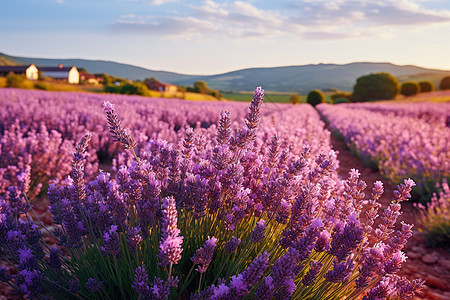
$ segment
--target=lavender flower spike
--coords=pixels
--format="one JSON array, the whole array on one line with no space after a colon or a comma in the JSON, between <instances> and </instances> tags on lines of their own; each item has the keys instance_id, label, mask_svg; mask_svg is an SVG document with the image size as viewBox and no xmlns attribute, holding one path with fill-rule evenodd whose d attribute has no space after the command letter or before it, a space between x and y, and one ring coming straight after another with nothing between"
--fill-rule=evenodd
<instances>
[{"instance_id":1,"label":"lavender flower spike","mask_svg":"<svg viewBox=\"0 0 450 300\"><path fill-rule=\"evenodd\" d=\"M98 281L97 279L93 278L89 278L86 283L86 287L92 292L96 292L100 290L102 285L103 285L103 281Z\"/></svg>"},{"instance_id":2,"label":"lavender flower spike","mask_svg":"<svg viewBox=\"0 0 450 300\"><path fill-rule=\"evenodd\" d=\"M119 118L115 110L114 105L107 101L102 104L107 117L107 120L110 133L112 134L113 140L121 142L126 149L130 148L134 148L136 146L136 142L130 134L124 129L123 129Z\"/></svg>"},{"instance_id":3,"label":"lavender flower spike","mask_svg":"<svg viewBox=\"0 0 450 300\"><path fill-rule=\"evenodd\" d=\"M199 266L196 270L198 272L202 274L202 273L206 272L206 270L212 260L213 252L217 245L217 240L218 239L213 236L211 239L209 236L205 243L201 248L197 250L193 257L191 259L194 264L200 264L203 266Z\"/></svg>"},{"instance_id":4,"label":"lavender flower spike","mask_svg":"<svg viewBox=\"0 0 450 300\"><path fill-rule=\"evenodd\" d=\"M321 262L311 261L310 266L310 268L306 274L302 279L302 283L306 286L309 286L313 284L322 266Z\"/></svg>"},{"instance_id":5,"label":"lavender flower spike","mask_svg":"<svg viewBox=\"0 0 450 300\"><path fill-rule=\"evenodd\" d=\"M161 232L161 236L160 251L158 257L161 261L160 265L165 266L170 263L176 265L181 258L181 253L183 250L181 246L183 241L183 237L179 236L180 231L177 227L177 213L175 201L174 197L168 197L163 199L162 209Z\"/></svg>"},{"instance_id":6,"label":"lavender flower spike","mask_svg":"<svg viewBox=\"0 0 450 300\"><path fill-rule=\"evenodd\" d=\"M245 120L247 127L251 130L256 128L260 120L259 116L260 114L260 108L263 101L264 95L264 91L261 87L257 87L254 92L253 98L249 107L250 111L248 116L246 120Z\"/></svg>"},{"instance_id":7,"label":"lavender flower spike","mask_svg":"<svg viewBox=\"0 0 450 300\"><path fill-rule=\"evenodd\" d=\"M133 289L135 290L139 297L143 297L144 299L148 298L150 293L150 289L148 285L148 275L145 269L145 265L141 265L143 266L138 266L135 270L135 280L132 286Z\"/></svg>"},{"instance_id":8,"label":"lavender flower spike","mask_svg":"<svg viewBox=\"0 0 450 300\"><path fill-rule=\"evenodd\" d=\"M258 243L259 243L263 240L265 235L266 229L265 221L262 219L258 221L255 227L251 233L250 238L253 242Z\"/></svg>"}]
</instances>

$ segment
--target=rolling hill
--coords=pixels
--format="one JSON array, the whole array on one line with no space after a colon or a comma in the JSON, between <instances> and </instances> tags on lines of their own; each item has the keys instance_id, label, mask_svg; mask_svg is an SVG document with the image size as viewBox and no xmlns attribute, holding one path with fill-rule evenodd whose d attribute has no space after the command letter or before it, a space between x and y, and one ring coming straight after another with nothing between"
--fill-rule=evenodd
<instances>
[{"instance_id":1,"label":"rolling hill","mask_svg":"<svg viewBox=\"0 0 450 300\"><path fill-rule=\"evenodd\" d=\"M209 87L225 91L251 91L257 86L262 86L268 91L291 92L305 93L313 89L328 89L333 88L344 91L351 91L357 78L363 75L380 72L387 72L397 77L401 81L425 78L433 80L436 86L442 77L450 75L450 71L423 68L411 65L401 66L387 63L358 62L346 64L318 64L265 68L249 68L221 74L203 76L182 74L171 72L152 70L136 66L109 61L77 59L47 59L11 56L0 53L0 64L29 64L33 63L38 66L75 65L80 68L84 68L91 73L106 73L113 76L138 80L154 77L161 81L184 86L192 86L194 81L202 80L206 82Z\"/></svg>"}]
</instances>

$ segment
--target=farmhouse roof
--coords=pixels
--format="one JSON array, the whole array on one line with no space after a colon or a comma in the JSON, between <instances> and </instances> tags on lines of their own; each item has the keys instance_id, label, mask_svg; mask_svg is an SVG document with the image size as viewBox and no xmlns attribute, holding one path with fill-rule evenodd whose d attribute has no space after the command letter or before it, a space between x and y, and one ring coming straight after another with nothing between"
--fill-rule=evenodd
<instances>
[{"instance_id":1,"label":"farmhouse roof","mask_svg":"<svg viewBox=\"0 0 450 300\"><path fill-rule=\"evenodd\" d=\"M19 66L0 66L0 72L25 72L32 64L31 65Z\"/></svg>"},{"instance_id":2,"label":"farmhouse roof","mask_svg":"<svg viewBox=\"0 0 450 300\"><path fill-rule=\"evenodd\" d=\"M55 67L38 67L39 70L43 72L68 72L75 66L65 67L61 66Z\"/></svg>"}]
</instances>

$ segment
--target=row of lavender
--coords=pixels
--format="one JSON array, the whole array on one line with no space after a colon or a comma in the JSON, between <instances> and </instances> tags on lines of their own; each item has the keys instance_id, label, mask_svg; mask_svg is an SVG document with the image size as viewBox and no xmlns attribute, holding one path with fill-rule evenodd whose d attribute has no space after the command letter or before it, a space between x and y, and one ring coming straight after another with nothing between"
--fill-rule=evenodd
<instances>
[{"instance_id":1,"label":"row of lavender","mask_svg":"<svg viewBox=\"0 0 450 300\"><path fill-rule=\"evenodd\" d=\"M71 171L71 162L75 141L85 134L86 129L92 133L92 149L87 156L86 175L91 178L97 171L99 161L102 168L108 167L112 160L124 149L114 143L104 123L104 116L99 108L106 98L115 103L123 116L123 124L138 141L138 147L143 150L149 140L161 139L176 145L185 135L186 126L193 127L205 137L215 131L216 125L219 120L221 109L227 109L230 113L233 128L237 128L236 121L244 118L246 104L233 102L194 102L172 99L144 98L136 96L82 94L78 93L55 93L10 89L0 89L0 195L10 184L17 184L17 176L31 177L29 195L31 199L40 192L42 186L48 184L49 180L62 180ZM277 133L290 137L289 145L298 145L309 144L314 156L322 150L329 151L329 137L315 112L309 106L274 106L269 104L263 108L261 114L267 126L265 131L260 131L260 140ZM298 153L299 149L293 148L294 153ZM300 122L294 121L299 116Z\"/></svg>"},{"instance_id":2,"label":"row of lavender","mask_svg":"<svg viewBox=\"0 0 450 300\"><path fill-rule=\"evenodd\" d=\"M450 178L450 128L448 122L450 107L450 103L365 103L363 104L355 104L332 106L325 104L320 104L317 108L330 124L330 130L336 130L342 135L347 145L361 157L368 162L374 164L379 168L382 175L395 183L401 182L402 178L409 177L413 178L418 184L417 190L421 195L429 198L437 182L442 182L442 178Z\"/></svg>"},{"instance_id":3,"label":"row of lavender","mask_svg":"<svg viewBox=\"0 0 450 300\"><path fill-rule=\"evenodd\" d=\"M88 132L76 146L72 164L71 179L50 186L49 194L56 230L51 233L58 242L58 247L44 249L40 232L27 216L29 207L24 197L26 183L13 188L5 199L0 199L0 253L2 258L18 263L15 276L0 266L0 280L33 297L67 299L187 299L291 299L361 299L382 299L387 298L410 299L421 286L421 280L411 282L396 275L405 259L402 249L412 233L410 224L402 224L399 231L394 230L402 201L407 200L414 182L410 179L399 185L391 203L384 211L378 226L373 226L380 207L378 200L383 192L382 182L376 182L370 195L365 195L366 184L359 179L359 172L352 169L347 180L339 180L336 175L336 155L329 147L329 135L310 106L302 106L295 117L288 110L263 116L261 110L264 91L257 87L245 121L234 130L229 112L223 111L214 134L208 129L185 130L185 135L179 144L155 139L139 150L132 135L122 127L118 112L110 102L104 103L109 130L114 140L119 141L133 157L122 156L123 163L113 175L101 172L94 180L87 183L83 176L86 154L92 135ZM367 205L365 222L360 219L363 205Z\"/></svg>"}]
</instances>

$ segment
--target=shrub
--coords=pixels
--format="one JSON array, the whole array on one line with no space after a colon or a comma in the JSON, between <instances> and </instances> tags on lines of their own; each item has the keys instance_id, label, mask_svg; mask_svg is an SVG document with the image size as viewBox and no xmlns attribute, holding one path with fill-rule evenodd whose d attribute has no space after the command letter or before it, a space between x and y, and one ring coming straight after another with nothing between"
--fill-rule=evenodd
<instances>
[{"instance_id":1,"label":"shrub","mask_svg":"<svg viewBox=\"0 0 450 300\"><path fill-rule=\"evenodd\" d=\"M43 90L48 90L50 89L48 84L44 82L38 82L34 84L34 88L36 89Z\"/></svg>"},{"instance_id":2,"label":"shrub","mask_svg":"<svg viewBox=\"0 0 450 300\"><path fill-rule=\"evenodd\" d=\"M441 90L446 90L450 89L450 76L447 76L443 78L440 83L439 88Z\"/></svg>"},{"instance_id":3,"label":"shrub","mask_svg":"<svg viewBox=\"0 0 450 300\"><path fill-rule=\"evenodd\" d=\"M121 87L120 86L110 85L106 85L104 89L105 92L108 93L114 93L119 94L121 89Z\"/></svg>"},{"instance_id":4,"label":"shrub","mask_svg":"<svg viewBox=\"0 0 450 300\"><path fill-rule=\"evenodd\" d=\"M400 93L406 97L418 94L420 92L420 88L418 83L414 82L406 82L401 84L401 88Z\"/></svg>"},{"instance_id":5,"label":"shrub","mask_svg":"<svg viewBox=\"0 0 450 300\"><path fill-rule=\"evenodd\" d=\"M348 92L337 92L333 94L329 97L332 99L333 103L337 103L335 101L339 98L343 99L347 99L349 103L350 101L351 103L351 98L352 94Z\"/></svg>"},{"instance_id":6,"label":"shrub","mask_svg":"<svg viewBox=\"0 0 450 300\"><path fill-rule=\"evenodd\" d=\"M333 104L348 103L350 102L349 99L345 98L338 98L334 100Z\"/></svg>"},{"instance_id":7,"label":"shrub","mask_svg":"<svg viewBox=\"0 0 450 300\"><path fill-rule=\"evenodd\" d=\"M84 157L91 135L87 133L78 144L73 158L71 179L56 185L51 185L48 193L57 230L53 234L61 246L43 250L40 242L42 234L34 224L17 219L28 209L23 189L13 189L6 200L0 199L0 245L3 257L17 262L17 274L11 277L4 268L0 269L1 280L32 297L50 296L62 299L85 298L90 299L129 298L162 299L217 299L250 297L254 299L314 299L357 299L367 292L363 299L379 298L381 290L386 297L410 299L422 285L421 279L412 282L395 275L406 258L401 250L412 233L412 225L402 224L402 230L394 232L401 201L407 200L414 182L408 179L398 186L393 201L385 210L377 230L370 230L380 206L377 202L383 192L382 182L376 182L369 200L365 201L365 183L361 181L357 170L351 170L348 180L337 180L334 151L311 158L307 147L298 155L291 156L278 136L273 137L269 147L255 142L264 90L257 88L245 124L233 134L229 112L221 112L216 138L208 141L195 136L193 129L187 129L185 138L177 149L163 141L154 140L151 147L156 153L148 160L137 157L134 151L137 142L122 127L114 106L108 102L104 103L109 129L114 139L133 152L134 160L130 166L121 166L115 175L103 173L86 185L83 178ZM365 223L359 219L363 203L369 207ZM255 152L258 146L265 150Z\"/></svg>"},{"instance_id":8,"label":"shrub","mask_svg":"<svg viewBox=\"0 0 450 300\"><path fill-rule=\"evenodd\" d=\"M399 91L399 85L398 81L395 77L388 73L375 73L367 75L358 78L354 87L352 96L352 100L356 102L370 101L375 100L387 100L395 98Z\"/></svg>"},{"instance_id":9,"label":"shrub","mask_svg":"<svg viewBox=\"0 0 450 300\"><path fill-rule=\"evenodd\" d=\"M444 178L439 194L434 193L430 203L425 206L419 204L415 204L419 209L420 214L419 221L419 230L423 235L427 244L432 247L439 246L450 246L450 189L446 179Z\"/></svg>"},{"instance_id":10,"label":"shrub","mask_svg":"<svg viewBox=\"0 0 450 300\"><path fill-rule=\"evenodd\" d=\"M318 90L313 90L308 93L306 102L310 104L314 107L319 104L324 102L324 96L322 92Z\"/></svg>"},{"instance_id":11,"label":"shrub","mask_svg":"<svg viewBox=\"0 0 450 300\"><path fill-rule=\"evenodd\" d=\"M419 84L419 89L420 93L429 92L430 92L434 90L434 86L433 82L429 81L420 81Z\"/></svg>"},{"instance_id":12,"label":"shrub","mask_svg":"<svg viewBox=\"0 0 450 300\"><path fill-rule=\"evenodd\" d=\"M291 94L290 97L290 103L293 104L300 104L301 98L301 96L297 94Z\"/></svg>"},{"instance_id":13,"label":"shrub","mask_svg":"<svg viewBox=\"0 0 450 300\"><path fill-rule=\"evenodd\" d=\"M32 89L34 86L33 82L30 81L25 78L25 76L16 74L11 74L7 76L7 86L9 87L27 89Z\"/></svg>"},{"instance_id":14,"label":"shrub","mask_svg":"<svg viewBox=\"0 0 450 300\"><path fill-rule=\"evenodd\" d=\"M132 83L127 83L120 87L120 94L134 95L149 96L150 94L150 92L146 85L140 82L136 82Z\"/></svg>"}]
</instances>

